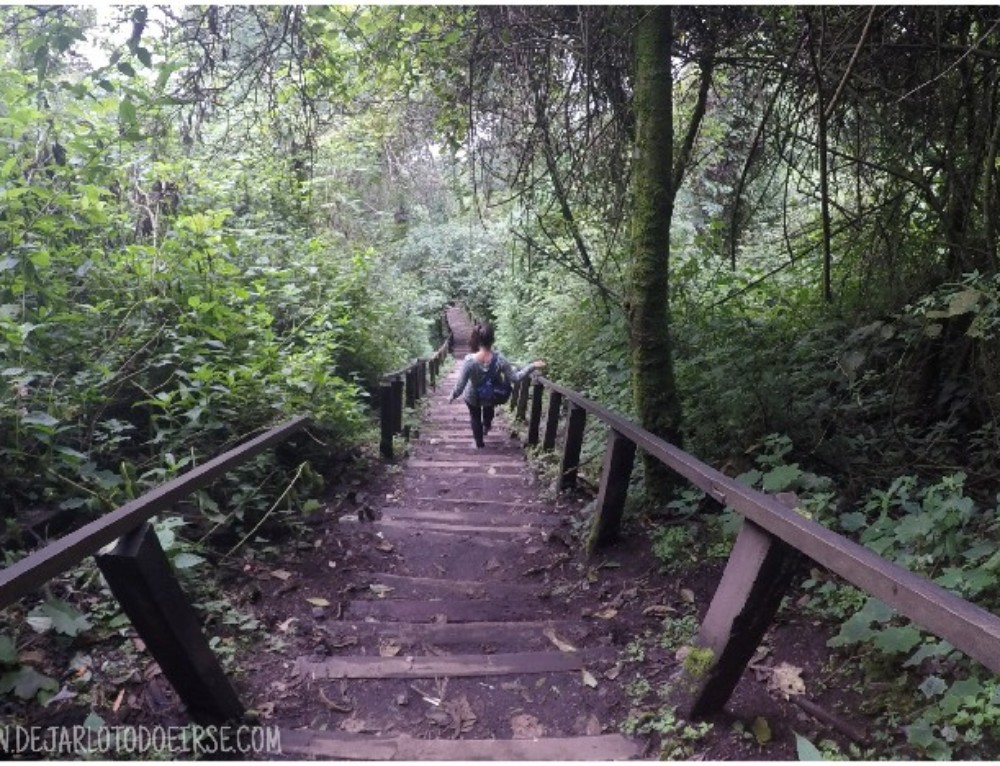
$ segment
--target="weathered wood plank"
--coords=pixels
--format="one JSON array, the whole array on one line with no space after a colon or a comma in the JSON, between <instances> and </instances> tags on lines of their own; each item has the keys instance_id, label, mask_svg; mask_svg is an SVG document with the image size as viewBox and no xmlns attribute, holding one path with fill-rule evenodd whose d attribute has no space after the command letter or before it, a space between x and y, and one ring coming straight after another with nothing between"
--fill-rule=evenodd
<instances>
[{"instance_id":1,"label":"weathered wood plank","mask_svg":"<svg viewBox=\"0 0 1000 766\"><path fill-rule=\"evenodd\" d=\"M712 665L702 677L689 679L695 690L685 705L691 717L703 717L719 711L728 700L768 629L799 567L800 557L797 552L753 523L745 520L738 536L718 587L703 621L696 641L699 646L711 650L713 654Z\"/></svg>"},{"instance_id":2,"label":"weathered wood plank","mask_svg":"<svg viewBox=\"0 0 1000 766\"><path fill-rule=\"evenodd\" d=\"M393 417L392 390L391 383L386 382L381 384L379 388L380 406L380 452L385 459L389 460L393 459Z\"/></svg>"},{"instance_id":3,"label":"weathered wood plank","mask_svg":"<svg viewBox=\"0 0 1000 766\"><path fill-rule=\"evenodd\" d=\"M427 643L438 645L465 644L494 644L520 642L537 643L546 648L551 646L550 640L544 636L544 631L552 628L560 638L571 642L584 640L591 632L591 626L576 620L544 620L508 622L418 623L359 621L336 621L321 624L325 631L338 638L353 636L360 638L378 637L395 640L404 645Z\"/></svg>"},{"instance_id":4,"label":"weathered wood plank","mask_svg":"<svg viewBox=\"0 0 1000 766\"><path fill-rule=\"evenodd\" d=\"M552 390L549 397L546 421L546 426L542 444L543 450L550 451L554 449L557 436L560 413L562 402L562 394Z\"/></svg>"},{"instance_id":5,"label":"weathered wood plank","mask_svg":"<svg viewBox=\"0 0 1000 766\"><path fill-rule=\"evenodd\" d=\"M312 678L347 679L432 678L439 677L474 677L562 672L584 669L588 664L616 657L616 650L608 648L584 649L573 652L550 651L464 655L386 657L370 656L358 656L326 658L321 661L312 661L305 657L298 658L295 663L295 673Z\"/></svg>"},{"instance_id":6,"label":"weathered wood plank","mask_svg":"<svg viewBox=\"0 0 1000 766\"><path fill-rule=\"evenodd\" d=\"M467 498L440 496L435 497L425 496L417 496L413 498L414 502L441 503L451 503L465 505L483 505L507 507L528 510L526 509L537 508L540 504L534 499L523 501L508 501L477 498Z\"/></svg>"},{"instance_id":7,"label":"weathered wood plank","mask_svg":"<svg viewBox=\"0 0 1000 766\"><path fill-rule=\"evenodd\" d=\"M520 386L518 390L517 408L515 418L520 421L524 421L526 416L528 400L530 391L530 382L528 378L523 378L520 382Z\"/></svg>"},{"instance_id":8,"label":"weathered wood plank","mask_svg":"<svg viewBox=\"0 0 1000 766\"><path fill-rule=\"evenodd\" d=\"M309 418L301 415L191 470L48 545L0 571L0 609L36 589L49 580L137 527L154 515L170 508L196 490L206 486L220 476L245 462L251 457L282 441L308 424Z\"/></svg>"},{"instance_id":9,"label":"weathered wood plank","mask_svg":"<svg viewBox=\"0 0 1000 766\"><path fill-rule=\"evenodd\" d=\"M529 761L622 761L641 756L641 746L617 734L577 737L501 740L491 739L426 740L409 737L382 737L329 732L281 729L280 734L282 754L356 761L500 761L508 762Z\"/></svg>"},{"instance_id":10,"label":"weathered wood plank","mask_svg":"<svg viewBox=\"0 0 1000 766\"><path fill-rule=\"evenodd\" d=\"M571 401L568 410L568 418L564 446L559 475L557 479L557 491L576 486L578 468L586 421L586 409Z\"/></svg>"},{"instance_id":11,"label":"weathered wood plank","mask_svg":"<svg viewBox=\"0 0 1000 766\"><path fill-rule=\"evenodd\" d=\"M446 599L439 600L417 599L398 599L394 600L360 600L350 602L345 610L345 618L350 619L373 618L388 622L487 622L510 621L536 621L540 619L550 619L556 616L553 607L536 599L524 599L517 601L485 599Z\"/></svg>"},{"instance_id":12,"label":"weathered wood plank","mask_svg":"<svg viewBox=\"0 0 1000 766\"><path fill-rule=\"evenodd\" d=\"M97 564L112 592L152 655L196 722L205 725L235 721L243 715L243 707L204 635L196 612L181 588L151 526L145 522L122 539L111 552L96 556Z\"/></svg>"},{"instance_id":13,"label":"weathered wood plank","mask_svg":"<svg viewBox=\"0 0 1000 766\"><path fill-rule=\"evenodd\" d=\"M532 393L531 406L527 437L527 444L530 446L536 446L539 442L539 436L542 408L542 402L544 387L541 383L536 382L532 386Z\"/></svg>"},{"instance_id":14,"label":"weathered wood plank","mask_svg":"<svg viewBox=\"0 0 1000 766\"><path fill-rule=\"evenodd\" d=\"M393 433L402 433L402 419L404 396L404 382L401 376L396 376L391 381L393 412Z\"/></svg>"},{"instance_id":15,"label":"weathered wood plank","mask_svg":"<svg viewBox=\"0 0 1000 766\"><path fill-rule=\"evenodd\" d=\"M416 532L430 531L439 533L454 534L484 534L534 536L540 535L542 531L540 527L528 525L481 525L442 523L427 521L416 523L412 520L384 518L377 523L382 527L412 530Z\"/></svg>"},{"instance_id":16,"label":"weathered wood plank","mask_svg":"<svg viewBox=\"0 0 1000 766\"><path fill-rule=\"evenodd\" d=\"M609 431L598 495L596 501L596 510L589 537L587 547L590 554L618 539L624 509L635 455L635 444L613 429Z\"/></svg>"},{"instance_id":17,"label":"weathered wood plank","mask_svg":"<svg viewBox=\"0 0 1000 766\"><path fill-rule=\"evenodd\" d=\"M384 573L359 573L356 578L362 583L384 585L393 589L388 598L406 598L427 600L431 598L456 597L479 599L486 597L495 598L511 598L538 597L539 587L522 583L488 582L469 580L456 580L422 577L414 577Z\"/></svg>"},{"instance_id":18,"label":"weathered wood plank","mask_svg":"<svg viewBox=\"0 0 1000 766\"><path fill-rule=\"evenodd\" d=\"M544 528L561 526L566 520L554 514L534 513L523 511L513 512L506 508L490 511L426 510L415 510L407 508L383 508L383 519L410 519L418 521L428 521L449 524L469 524L485 526L503 526L513 524L519 524Z\"/></svg>"},{"instance_id":19,"label":"weathered wood plank","mask_svg":"<svg viewBox=\"0 0 1000 766\"><path fill-rule=\"evenodd\" d=\"M430 460L411 458L407 463L409 467L420 469L435 469L439 468L447 470L462 469L481 469L486 472L491 468L499 469L506 468L524 469L526 465L523 460L497 459L486 457L480 460L459 459L453 460L447 459L447 455L442 457Z\"/></svg>"}]
</instances>

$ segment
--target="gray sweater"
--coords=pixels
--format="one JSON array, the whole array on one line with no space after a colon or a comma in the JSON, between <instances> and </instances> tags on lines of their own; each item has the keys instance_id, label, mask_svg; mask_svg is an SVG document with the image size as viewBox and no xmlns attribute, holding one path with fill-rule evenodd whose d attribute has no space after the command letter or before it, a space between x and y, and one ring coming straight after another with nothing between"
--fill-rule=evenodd
<instances>
[{"instance_id":1,"label":"gray sweater","mask_svg":"<svg viewBox=\"0 0 1000 766\"><path fill-rule=\"evenodd\" d=\"M451 401L462 395L467 404L474 406L479 406L476 390L479 385L485 378L489 368L489 363L483 364L476 361L474 354L467 354L464 360L460 375L451 395ZM502 372L508 381L515 383L531 373L535 368L532 363L518 370L498 352L493 352L497 359L496 369Z\"/></svg>"}]
</instances>

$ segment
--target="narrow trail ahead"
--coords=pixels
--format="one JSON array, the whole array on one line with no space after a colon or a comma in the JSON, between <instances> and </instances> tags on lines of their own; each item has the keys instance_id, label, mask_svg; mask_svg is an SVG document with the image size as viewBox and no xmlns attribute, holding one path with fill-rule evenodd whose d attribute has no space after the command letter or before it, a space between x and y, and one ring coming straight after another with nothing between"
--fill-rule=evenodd
<instances>
[{"instance_id":1,"label":"narrow trail ahead","mask_svg":"<svg viewBox=\"0 0 1000 766\"><path fill-rule=\"evenodd\" d=\"M610 688L618 653L605 622L583 617L566 584L581 575L572 569L564 531L565 511L543 498L518 443L499 416L482 449L475 449L464 402L447 403L461 365L456 365L430 396L428 411L390 492L370 501L371 523L341 524L355 532L350 541L340 534L342 546L366 545L347 597L338 601L337 618L322 623L327 636L324 653L299 657L291 671L309 728L283 730L282 747L291 756L361 760L616 760L638 757L641 746L613 732ZM468 351L469 323L460 311L448 314L456 336L454 354L460 361Z\"/></svg>"}]
</instances>

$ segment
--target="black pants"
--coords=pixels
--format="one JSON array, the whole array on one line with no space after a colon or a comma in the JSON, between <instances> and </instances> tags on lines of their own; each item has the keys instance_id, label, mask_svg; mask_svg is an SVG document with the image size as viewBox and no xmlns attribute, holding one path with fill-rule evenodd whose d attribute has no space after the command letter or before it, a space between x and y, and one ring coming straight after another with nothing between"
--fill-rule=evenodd
<instances>
[{"instance_id":1,"label":"black pants","mask_svg":"<svg viewBox=\"0 0 1000 766\"><path fill-rule=\"evenodd\" d=\"M477 447L484 447L484 430L489 431L491 427L495 412L494 405L484 406L474 406L466 402L469 409L472 429L475 441Z\"/></svg>"}]
</instances>

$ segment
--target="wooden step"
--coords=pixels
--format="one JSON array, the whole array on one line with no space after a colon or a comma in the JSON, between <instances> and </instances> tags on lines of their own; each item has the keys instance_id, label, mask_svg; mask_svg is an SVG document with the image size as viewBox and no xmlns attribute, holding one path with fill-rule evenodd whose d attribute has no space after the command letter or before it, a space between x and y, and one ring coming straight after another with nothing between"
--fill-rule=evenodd
<instances>
[{"instance_id":1,"label":"wooden step","mask_svg":"<svg viewBox=\"0 0 1000 766\"><path fill-rule=\"evenodd\" d=\"M577 620L564 620L554 619L541 621L500 622L430 623L381 622L367 621L339 621L322 624L323 629L331 636L342 641L351 637L361 640L377 637L395 641L404 646L425 643L433 645L478 644L492 645L526 640L530 642L539 638L547 648L551 643L545 634L550 630L560 639L573 645L588 638L599 625L592 626Z\"/></svg>"},{"instance_id":2,"label":"wooden step","mask_svg":"<svg viewBox=\"0 0 1000 766\"><path fill-rule=\"evenodd\" d=\"M542 528L557 527L565 524L565 518L554 514L533 513L526 511L511 511L508 507L490 511L469 511L453 509L445 510L427 510L397 507L387 507L382 509L382 519L407 519L420 522L435 522L458 525L467 524L479 526L511 526L515 524ZM462 501L454 501L454 505L461 505Z\"/></svg>"},{"instance_id":3,"label":"wooden step","mask_svg":"<svg viewBox=\"0 0 1000 766\"><path fill-rule=\"evenodd\" d=\"M295 663L295 673L313 679L365 679L475 677L549 673L581 670L593 663L613 659L617 653L610 647L564 652L555 650L530 652L431 656L351 656L327 658L318 661L300 656Z\"/></svg>"},{"instance_id":4,"label":"wooden step","mask_svg":"<svg viewBox=\"0 0 1000 766\"><path fill-rule=\"evenodd\" d=\"M522 598L537 597L540 589L536 586L522 583L489 582L405 576L386 573L360 573L356 576L361 583L383 585L393 589L388 598L408 598L425 600L434 598L462 596L474 599L481 599L487 596L503 598Z\"/></svg>"},{"instance_id":5,"label":"wooden step","mask_svg":"<svg viewBox=\"0 0 1000 766\"><path fill-rule=\"evenodd\" d=\"M536 599L523 598L515 601L507 599L457 599L439 600L417 599L386 599L350 601L344 615L349 619L362 619L371 618L382 621L417 622L478 622L533 621L556 617L555 608Z\"/></svg>"},{"instance_id":6,"label":"wooden step","mask_svg":"<svg viewBox=\"0 0 1000 766\"><path fill-rule=\"evenodd\" d=\"M388 514L384 514L383 518L377 522L379 527L408 529L416 533L428 531L432 532L454 534L478 534L523 535L531 536L541 534L541 528L536 525L474 525L438 522L427 520L405 519L394 519Z\"/></svg>"},{"instance_id":7,"label":"wooden step","mask_svg":"<svg viewBox=\"0 0 1000 766\"><path fill-rule=\"evenodd\" d=\"M574 737L506 740L498 739L457 739L449 740L421 739L402 736L388 737L307 730L280 729L281 754L355 761L553 761L616 761L637 758L641 755L639 745L618 734Z\"/></svg>"}]
</instances>

